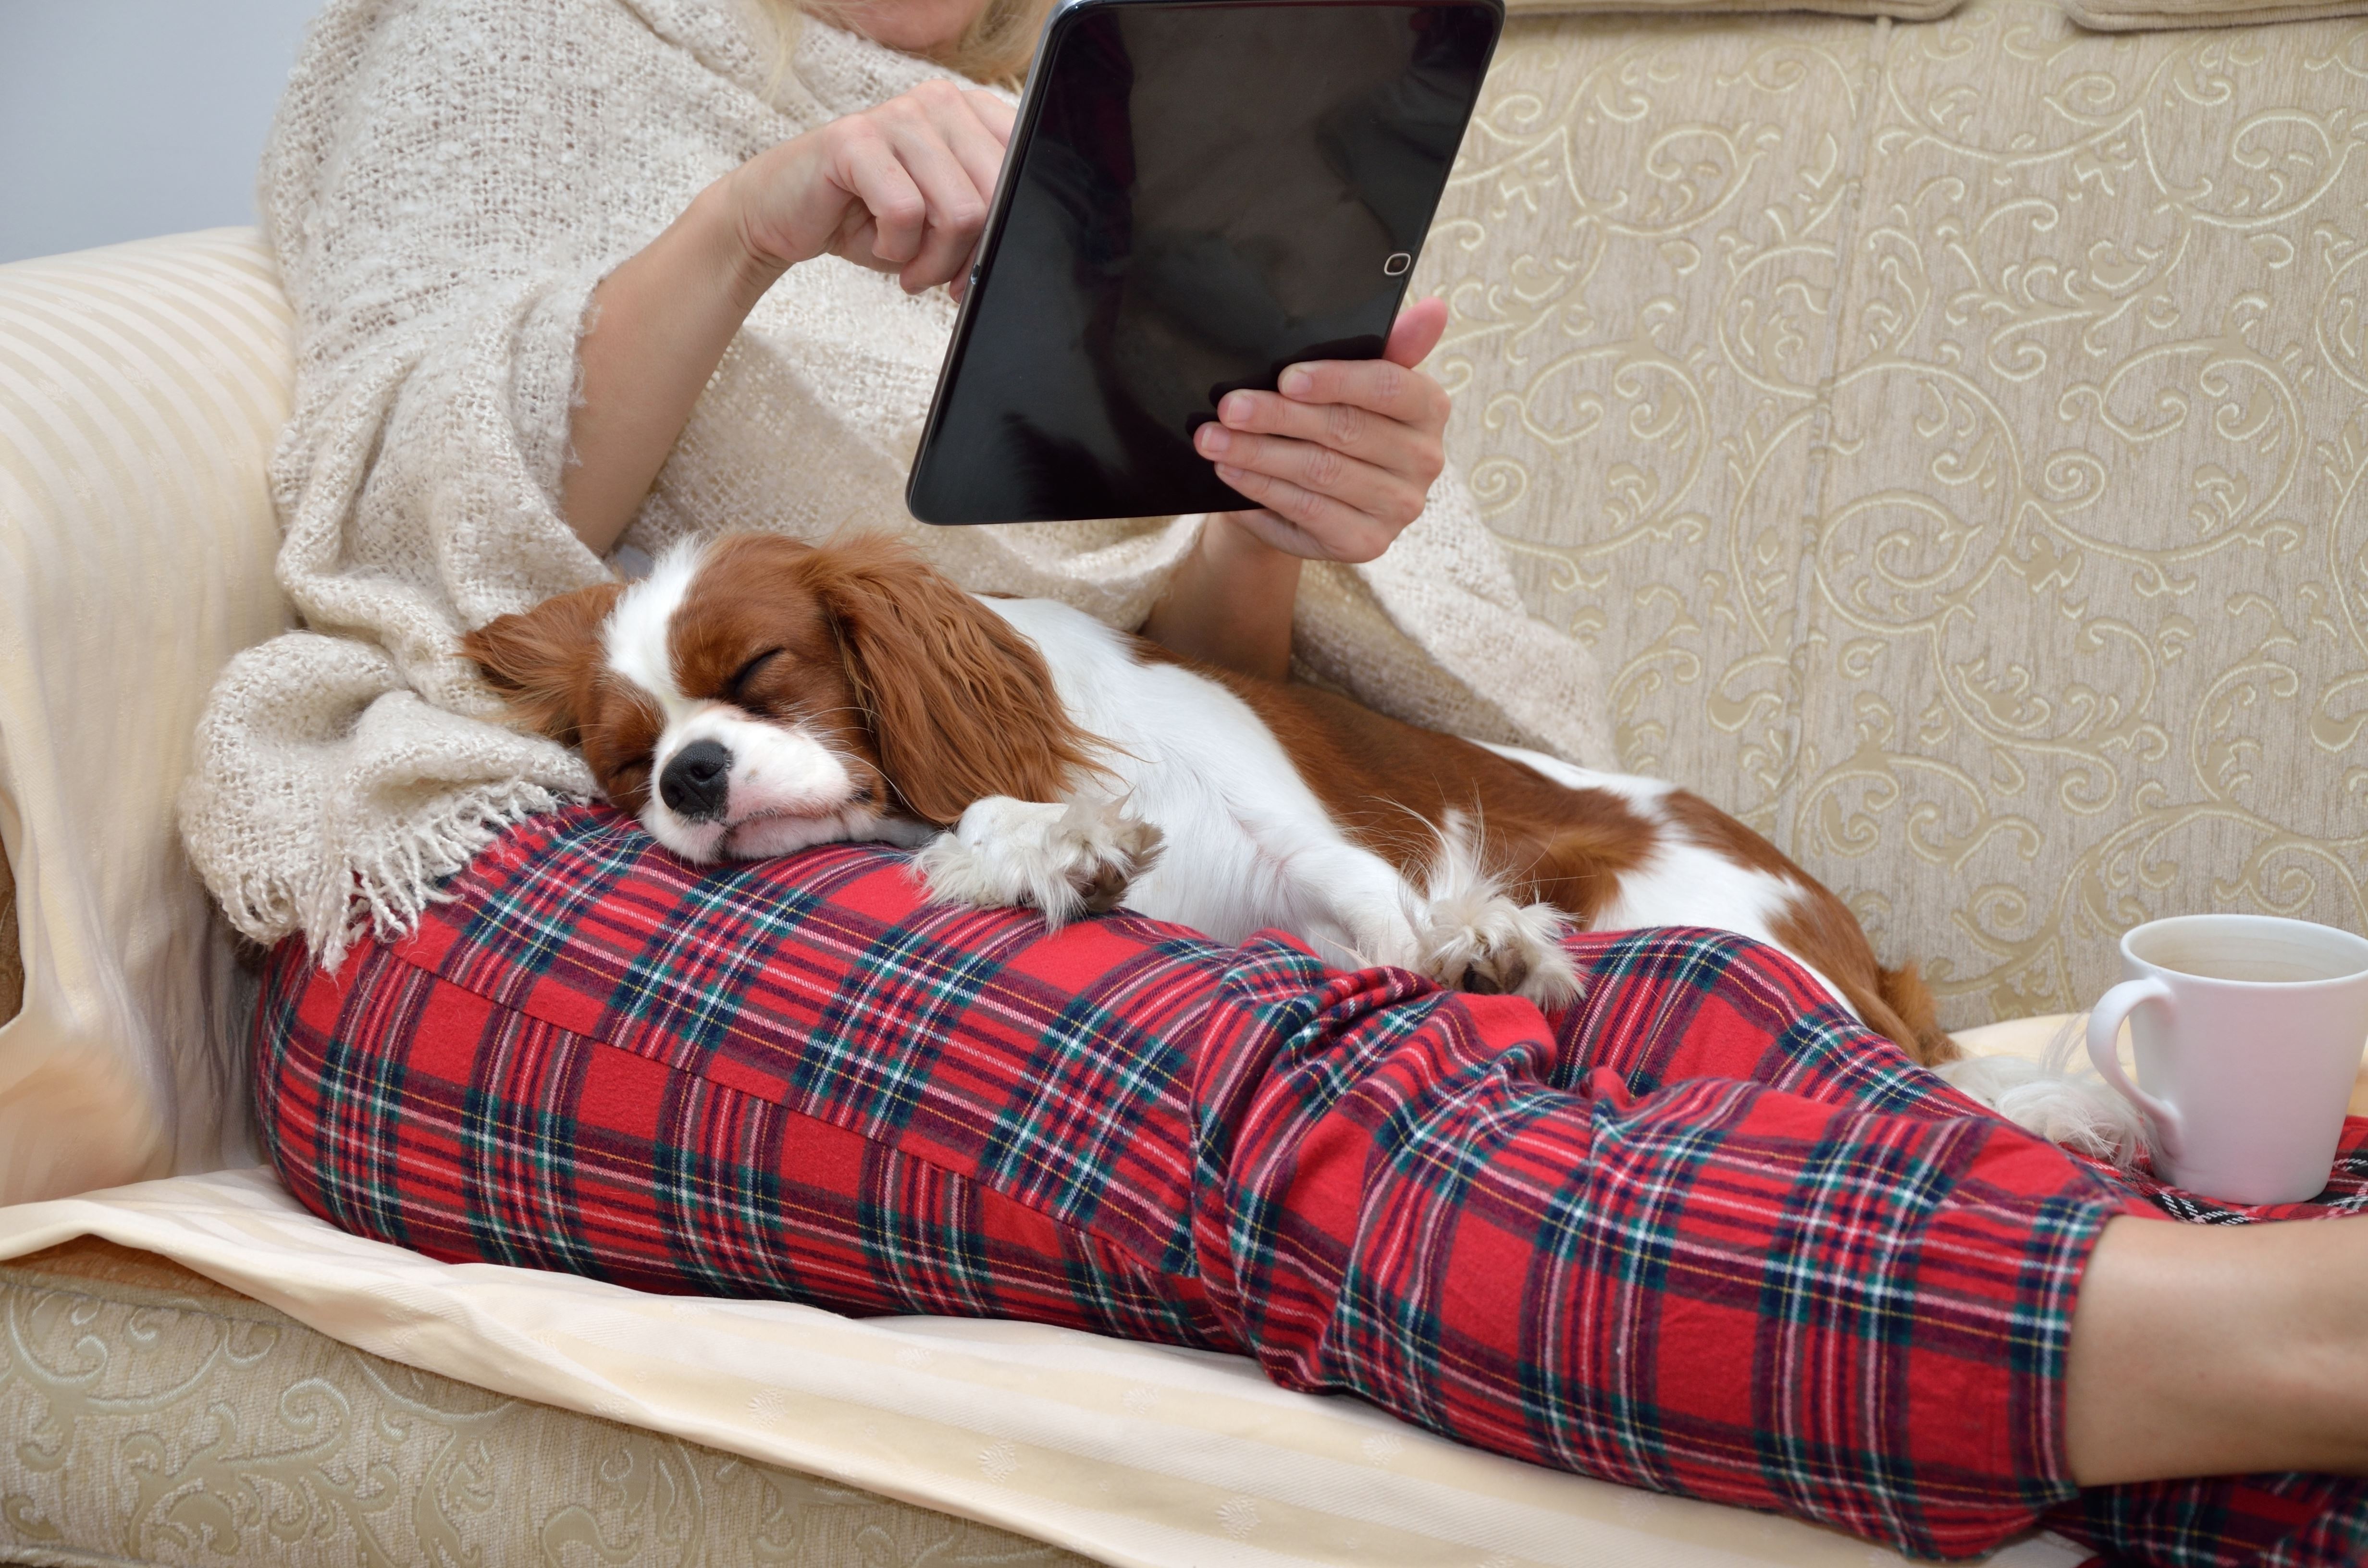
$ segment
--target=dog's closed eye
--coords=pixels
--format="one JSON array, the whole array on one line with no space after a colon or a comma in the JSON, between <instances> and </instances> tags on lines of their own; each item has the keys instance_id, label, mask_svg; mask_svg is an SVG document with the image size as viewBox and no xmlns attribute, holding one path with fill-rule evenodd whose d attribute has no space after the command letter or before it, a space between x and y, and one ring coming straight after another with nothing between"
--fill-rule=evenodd
<instances>
[{"instance_id":1,"label":"dog's closed eye","mask_svg":"<svg viewBox=\"0 0 2368 1568\"><path fill-rule=\"evenodd\" d=\"M746 687L758 673L784 651L777 646L759 653L742 665L726 682L723 695L735 705L746 707Z\"/></svg>"}]
</instances>

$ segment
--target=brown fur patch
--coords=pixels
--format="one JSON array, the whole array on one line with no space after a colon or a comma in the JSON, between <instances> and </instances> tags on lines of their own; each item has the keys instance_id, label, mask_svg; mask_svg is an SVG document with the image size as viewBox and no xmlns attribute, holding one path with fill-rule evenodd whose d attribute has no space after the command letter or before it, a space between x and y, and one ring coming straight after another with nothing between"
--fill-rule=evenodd
<instances>
[{"instance_id":1,"label":"brown fur patch","mask_svg":"<svg viewBox=\"0 0 2368 1568\"><path fill-rule=\"evenodd\" d=\"M625 585L607 582L555 597L528 611L503 617L462 637L462 652L477 663L520 722L580 751L611 804L636 814L646 801L651 784L649 762L663 719L640 688L609 674L601 664L601 629Z\"/></svg>"},{"instance_id":2,"label":"brown fur patch","mask_svg":"<svg viewBox=\"0 0 2368 1568\"><path fill-rule=\"evenodd\" d=\"M771 536L741 535L718 547L711 569L747 575L772 594L806 594L836 630L845 676L892 790L905 809L922 821L951 825L973 801L996 794L1047 803L1065 797L1077 772L1093 768L1100 743L1073 722L1035 644L904 546L882 536L860 536L814 548Z\"/></svg>"},{"instance_id":3,"label":"brown fur patch","mask_svg":"<svg viewBox=\"0 0 2368 1568\"><path fill-rule=\"evenodd\" d=\"M461 652L475 663L521 722L563 743L575 744L583 719L596 708L594 687L599 630L624 588L620 583L602 583L552 598L522 613L506 615L461 637Z\"/></svg>"}]
</instances>

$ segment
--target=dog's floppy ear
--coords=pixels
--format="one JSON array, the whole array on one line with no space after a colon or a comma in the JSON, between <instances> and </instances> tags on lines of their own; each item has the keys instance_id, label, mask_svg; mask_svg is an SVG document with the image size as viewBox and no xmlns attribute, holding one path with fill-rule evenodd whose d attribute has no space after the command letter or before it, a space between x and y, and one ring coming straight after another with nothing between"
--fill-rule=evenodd
<instances>
[{"instance_id":1,"label":"dog's floppy ear","mask_svg":"<svg viewBox=\"0 0 2368 1568\"><path fill-rule=\"evenodd\" d=\"M884 772L907 810L925 821L951 825L975 799L999 795L1048 803L1064 799L1077 770L1094 768L1097 740L1073 723L1035 645L902 545L885 538L866 536L818 547L803 563L807 580L837 625L848 671L873 736Z\"/></svg>"},{"instance_id":2,"label":"dog's floppy ear","mask_svg":"<svg viewBox=\"0 0 2368 1568\"><path fill-rule=\"evenodd\" d=\"M480 665L489 684L502 694L518 718L551 737L574 744L584 714L583 705L596 665L601 628L624 585L605 582L552 598L528 611L503 616L461 638L461 652Z\"/></svg>"}]
</instances>

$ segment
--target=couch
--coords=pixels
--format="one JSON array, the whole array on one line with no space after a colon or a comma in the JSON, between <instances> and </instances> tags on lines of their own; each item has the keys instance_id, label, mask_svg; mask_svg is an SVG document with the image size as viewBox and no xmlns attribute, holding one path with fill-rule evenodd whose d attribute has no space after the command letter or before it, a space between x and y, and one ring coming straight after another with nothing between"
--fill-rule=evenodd
<instances>
[{"instance_id":1,"label":"couch","mask_svg":"<svg viewBox=\"0 0 2368 1568\"><path fill-rule=\"evenodd\" d=\"M1513 23L1417 278L1454 307L1435 366L1457 399L1449 441L1516 562L1530 608L1590 644L1611 691L1624 765L1681 780L1755 823L1852 903L1888 960L1916 957L1964 1038L2028 1049L2114 977L2113 936L2147 916L2224 906L2368 926L2368 20L2113 36L2081 32L2037 0L1977 0L1936 23L1796 16L1534 18ZM690 1400L657 1305L321 1245L316 1269L256 1262L302 1231L250 1165L235 1078L242 962L175 849L168 807L206 675L286 619L270 576L269 440L288 398L288 314L255 235L225 230L0 270L0 607L72 631L74 678L0 642L0 1177L24 1202L0 1215L0 1560L26 1562L939 1562L1398 1561L1862 1563L1889 1556L1804 1526L1608 1489L1463 1453L1346 1403L1285 1397L1174 1353L929 1324L742 1315L800 1365L872 1368L824 1420L816 1389L728 1382ZM10 1088L97 1060L92 1091L207 1108L170 1147L40 1138L9 1123ZM129 1040L195 1041L180 1079L142 1073ZM1999 1562L2071 1562L2036 1540Z\"/></svg>"}]
</instances>

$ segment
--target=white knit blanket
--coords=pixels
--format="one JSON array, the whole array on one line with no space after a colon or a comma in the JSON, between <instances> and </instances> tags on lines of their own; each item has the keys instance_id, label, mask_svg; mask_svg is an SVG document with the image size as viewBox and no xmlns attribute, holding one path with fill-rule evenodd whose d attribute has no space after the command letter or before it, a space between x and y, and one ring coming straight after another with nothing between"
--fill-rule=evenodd
<instances>
[{"instance_id":1,"label":"white knit blanket","mask_svg":"<svg viewBox=\"0 0 2368 1568\"><path fill-rule=\"evenodd\" d=\"M700 189L755 153L941 73L848 33L808 21L786 40L753 0L333 0L313 28L266 151L259 202L299 322L298 394L272 475L285 534L277 571L305 627L245 652L226 668L208 705L180 816L190 856L240 931L264 944L299 931L332 964L360 931L398 935L453 871L507 823L595 790L582 762L561 745L508 729L457 643L463 630L602 577L609 569L576 540L555 508L589 298L598 280L675 219ZM679 536L761 528L814 539L850 526L905 533L969 588L1062 598L1120 626L1139 623L1197 530L1197 518L933 530L912 522L900 496L954 312L941 291L908 299L890 278L828 257L791 269L730 347L624 543L652 553ZM1524 613L1508 570L1453 474L1435 487L1428 512L1378 563L1314 571L1301 596L1295 646L1306 669L1401 717L1604 764L1600 687L1586 650Z\"/></svg>"}]
</instances>

